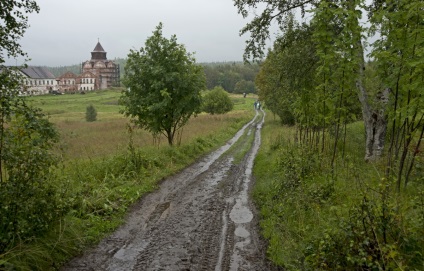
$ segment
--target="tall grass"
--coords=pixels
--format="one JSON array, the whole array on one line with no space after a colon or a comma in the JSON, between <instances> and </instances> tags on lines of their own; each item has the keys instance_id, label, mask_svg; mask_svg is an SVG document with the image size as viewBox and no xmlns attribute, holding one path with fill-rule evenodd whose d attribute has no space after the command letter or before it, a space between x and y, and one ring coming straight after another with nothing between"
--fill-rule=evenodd
<instances>
[{"instance_id":1,"label":"tall grass","mask_svg":"<svg viewBox=\"0 0 424 271\"><path fill-rule=\"evenodd\" d=\"M78 94L37 96L31 97L30 102L35 106L42 108L50 117L50 121L55 123L61 135L61 141L59 147L60 154L66 159L89 159L116 154L125 150L128 139L127 127L131 121L118 112L121 108L118 102L122 89L117 89L94 92L90 92L84 95ZM231 94L231 97L235 104L234 110L227 114L221 115L211 115L203 113L190 119L188 123L180 132L178 144L187 144L197 137L210 134L225 128L235 120L246 117L246 113L253 117L254 113L253 109L254 95L249 98L244 98L240 95ZM164 136L154 139L146 130L134 129L133 139L135 147L144 147L154 145L158 147L168 145L167 140ZM91 104L97 109L97 122L86 122L85 117L86 107Z\"/></svg>"},{"instance_id":2,"label":"tall grass","mask_svg":"<svg viewBox=\"0 0 424 271\"><path fill-rule=\"evenodd\" d=\"M269 258L276 264L288 270L421 270L424 266L423 254L424 250L424 189L421 176L415 180L414 187L404 194L395 193L393 180L385 180L383 162L372 164L363 161L363 124L359 122L349 125L347 135L349 139L347 144L338 146L339 155L336 161L335 168L331 167L331 153L315 153L293 141L296 132L293 127L281 127L278 122L268 117L263 129L263 141L255 163L256 183L253 194L261 213L261 230L269 244L267 252Z\"/></svg>"}]
</instances>

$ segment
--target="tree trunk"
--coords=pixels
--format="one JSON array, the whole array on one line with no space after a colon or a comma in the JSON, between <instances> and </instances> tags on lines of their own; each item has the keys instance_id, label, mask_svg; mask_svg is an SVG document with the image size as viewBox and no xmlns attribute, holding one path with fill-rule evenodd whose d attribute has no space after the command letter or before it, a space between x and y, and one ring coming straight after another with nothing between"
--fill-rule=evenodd
<instances>
[{"instance_id":1,"label":"tree trunk","mask_svg":"<svg viewBox=\"0 0 424 271\"><path fill-rule=\"evenodd\" d=\"M358 77L356 81L356 85L358 89L358 95L361 103L366 135L365 156L365 161L371 161L375 160L382 155L387 127L387 117L385 111L388 102L388 98L390 90L387 88L380 93L375 99L374 108L371 107L368 94L366 90L363 82L365 66L364 55L364 50L361 41L357 41L358 50L359 70Z\"/></svg>"},{"instance_id":2,"label":"tree trunk","mask_svg":"<svg viewBox=\"0 0 424 271\"><path fill-rule=\"evenodd\" d=\"M173 135L172 131L166 131L167 133L167 137L169 146L173 146L173 137L174 133Z\"/></svg>"}]
</instances>

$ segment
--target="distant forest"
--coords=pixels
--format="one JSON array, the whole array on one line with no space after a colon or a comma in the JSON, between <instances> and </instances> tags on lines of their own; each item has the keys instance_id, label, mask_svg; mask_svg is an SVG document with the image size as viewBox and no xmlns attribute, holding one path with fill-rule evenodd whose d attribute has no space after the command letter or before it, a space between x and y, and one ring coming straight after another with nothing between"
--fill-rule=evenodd
<instances>
[{"instance_id":1,"label":"distant forest","mask_svg":"<svg viewBox=\"0 0 424 271\"><path fill-rule=\"evenodd\" d=\"M200 63L204 68L206 79L206 84L208 89L211 89L217 86L221 86L227 91L231 93L255 93L256 91L254 83L255 78L259 71L260 67L258 63L247 64L240 62L214 62L210 63ZM69 71L77 74L81 74L81 64L74 64L76 65L53 67L46 67L57 77ZM120 65L121 79L123 75L126 59L120 58L116 58L112 61Z\"/></svg>"}]
</instances>

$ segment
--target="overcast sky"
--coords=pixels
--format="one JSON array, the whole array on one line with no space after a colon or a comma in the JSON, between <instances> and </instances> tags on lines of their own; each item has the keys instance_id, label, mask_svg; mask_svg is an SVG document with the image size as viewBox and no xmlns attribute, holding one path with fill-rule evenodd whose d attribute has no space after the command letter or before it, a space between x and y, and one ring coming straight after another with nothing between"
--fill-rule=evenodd
<instances>
[{"instance_id":1,"label":"overcast sky","mask_svg":"<svg viewBox=\"0 0 424 271\"><path fill-rule=\"evenodd\" d=\"M98 39L107 53L108 59L125 58L131 48L138 49L143 46L146 40L152 33L159 22L163 22L163 35L168 38L173 34L177 35L178 42L184 44L188 52L195 52L196 62L241 61L247 35L239 37L239 31L248 21L243 19L234 6L232 0L122 0L118 1L106 0L36 0L40 7L40 13L29 14L29 28L20 42L31 59L29 65L63 66L80 63L91 58L91 52L97 44ZM15 64L15 59L7 64ZM23 64L20 59L17 64Z\"/></svg>"}]
</instances>

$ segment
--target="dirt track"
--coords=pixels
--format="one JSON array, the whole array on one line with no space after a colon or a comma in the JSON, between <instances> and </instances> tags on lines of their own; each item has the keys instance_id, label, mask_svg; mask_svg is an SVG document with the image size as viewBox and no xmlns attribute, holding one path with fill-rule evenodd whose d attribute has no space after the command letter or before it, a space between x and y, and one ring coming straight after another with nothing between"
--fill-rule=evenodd
<instances>
[{"instance_id":1,"label":"dirt track","mask_svg":"<svg viewBox=\"0 0 424 271\"><path fill-rule=\"evenodd\" d=\"M264 257L265 249L259 237L256 211L249 197L249 190L252 183L252 171L253 161L260 144L260 132L263 122L263 113L259 112L252 121L246 125L225 145L179 173L163 181L158 190L146 196L135 205L129 214L124 225L94 248L80 257L73 260L63 267L62 271L79 270L186 270L268 270ZM234 156L247 147L248 151L241 162L234 163ZM229 148L238 141L237 146Z\"/></svg>"}]
</instances>

